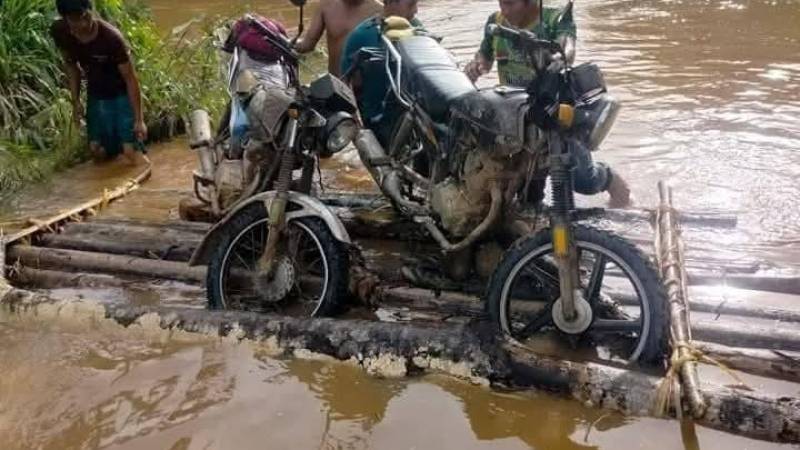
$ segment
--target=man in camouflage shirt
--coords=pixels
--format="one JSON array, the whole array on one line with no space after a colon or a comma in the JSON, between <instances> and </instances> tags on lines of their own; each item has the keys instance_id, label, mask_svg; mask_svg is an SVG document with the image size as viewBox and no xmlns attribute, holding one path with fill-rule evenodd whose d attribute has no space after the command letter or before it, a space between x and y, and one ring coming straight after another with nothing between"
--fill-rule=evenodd
<instances>
[{"instance_id":1,"label":"man in camouflage shirt","mask_svg":"<svg viewBox=\"0 0 800 450\"><path fill-rule=\"evenodd\" d=\"M489 30L489 25L494 24L531 31L541 38L555 41L561 44L570 63L574 60L575 49L576 27L571 15L561 17L561 10L556 8L544 8L540 11L537 0L499 0L500 11L491 15L486 24L484 37L479 50L472 61L466 66L465 71L473 82L483 75L491 71L494 61L497 61L500 84L521 87L526 87L535 79L535 72L526 53L511 41L499 36L492 36ZM576 192L587 195L591 195L604 191L610 194L610 207L627 207L630 203L630 191L627 184L620 174L605 164L593 161L591 153L587 147L581 147L579 151L574 152L575 162L574 182ZM540 191L543 187L544 180L539 180L538 187ZM531 192L536 198L542 194Z\"/></svg>"}]
</instances>

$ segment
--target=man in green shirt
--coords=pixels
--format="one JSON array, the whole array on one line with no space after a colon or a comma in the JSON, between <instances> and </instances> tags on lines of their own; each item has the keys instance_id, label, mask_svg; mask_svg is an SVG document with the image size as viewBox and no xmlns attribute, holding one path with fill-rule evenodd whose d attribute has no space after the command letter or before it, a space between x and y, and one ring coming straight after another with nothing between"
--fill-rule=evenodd
<instances>
[{"instance_id":1,"label":"man in green shirt","mask_svg":"<svg viewBox=\"0 0 800 450\"><path fill-rule=\"evenodd\" d=\"M531 31L541 38L556 41L561 44L570 63L574 60L575 49L576 27L571 14L562 17L560 8L544 8L540 11L537 0L499 0L500 11L491 15L487 21L484 37L480 47L474 58L465 68L465 72L474 82L481 76L491 71L493 64L497 61L500 84L522 87L527 87L535 77L535 73L525 52L507 39L489 34L489 25L494 24ZM610 196L609 207L627 207L630 203L630 189L621 175L605 164L593 161L591 153L588 148L582 146L574 151L575 163L574 181L576 192L587 195L592 195L606 190Z\"/></svg>"}]
</instances>

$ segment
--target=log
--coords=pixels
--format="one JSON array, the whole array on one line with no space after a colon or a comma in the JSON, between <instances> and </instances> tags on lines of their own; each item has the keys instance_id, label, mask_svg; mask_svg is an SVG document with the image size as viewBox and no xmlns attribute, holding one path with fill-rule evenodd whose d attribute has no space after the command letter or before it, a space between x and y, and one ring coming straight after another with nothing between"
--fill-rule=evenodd
<instances>
[{"instance_id":1,"label":"log","mask_svg":"<svg viewBox=\"0 0 800 450\"><path fill-rule=\"evenodd\" d=\"M95 218L91 221L69 224L70 227L77 226L76 230L82 231L86 229L92 230L98 228L112 228L123 229L131 227L138 228L149 231L154 229L159 230L172 230L181 231L190 234L197 234L201 236L211 228L211 224L205 223L176 220L160 221L149 221L127 218L123 219L119 218L110 218L101 216Z\"/></svg>"},{"instance_id":2,"label":"log","mask_svg":"<svg viewBox=\"0 0 800 450\"><path fill-rule=\"evenodd\" d=\"M296 318L240 312L203 311L185 308L136 307L109 304L98 313L99 306L85 302L56 302L39 295L13 289L0 299L5 307L19 314L29 311L38 312L44 304L85 309L127 326L154 324L163 329L217 334L232 339L248 339L265 342L288 355L312 352L355 363L371 372L384 375L405 376L423 371L440 371L476 381L484 380L497 387L523 389L544 389L573 398L583 403L632 415L650 415L659 378L639 372L592 363L576 362L539 356L498 340L494 333L487 332L484 322L476 322L463 326L434 327L410 324L366 322L361 320L344 320ZM758 439L793 443L800 442L800 398L780 397L707 384L701 388L709 404L708 412L698 423L705 426Z\"/></svg>"},{"instance_id":3,"label":"log","mask_svg":"<svg viewBox=\"0 0 800 450\"><path fill-rule=\"evenodd\" d=\"M132 283L119 277L105 274L95 274L77 273L39 269L35 269L28 267L24 267L19 270L11 274L11 280L19 286L42 289L71 288L104 288L113 287L117 288L129 286Z\"/></svg>"},{"instance_id":4,"label":"log","mask_svg":"<svg viewBox=\"0 0 800 450\"><path fill-rule=\"evenodd\" d=\"M728 323L711 320L698 319L692 321L692 327L693 337L699 340L713 342L730 346L758 349L793 351L800 351L800 331L797 327L789 328L780 326L786 324L776 323L769 326L754 324Z\"/></svg>"},{"instance_id":5,"label":"log","mask_svg":"<svg viewBox=\"0 0 800 450\"><path fill-rule=\"evenodd\" d=\"M712 343L695 341L694 346L708 356L720 362L729 368L756 375L793 382L800 380L800 353L794 352L784 352L772 350L764 350L730 347Z\"/></svg>"},{"instance_id":6,"label":"log","mask_svg":"<svg viewBox=\"0 0 800 450\"><path fill-rule=\"evenodd\" d=\"M46 234L39 237L37 241L38 245L52 248L104 253L119 255L128 255L146 258L185 262L189 260L194 250L200 243L199 237L192 240L180 240L154 234L148 236L132 234L120 234L112 236L91 233Z\"/></svg>"},{"instance_id":7,"label":"log","mask_svg":"<svg viewBox=\"0 0 800 450\"><path fill-rule=\"evenodd\" d=\"M800 276L772 275L723 274L703 272L689 274L689 282L693 285L725 285L731 287L752 290L796 295L800 295Z\"/></svg>"},{"instance_id":8,"label":"log","mask_svg":"<svg viewBox=\"0 0 800 450\"><path fill-rule=\"evenodd\" d=\"M23 245L15 245L8 250L8 258L12 261L20 261L23 265L34 268L66 269L73 271L99 272L134 275L152 278L159 278L200 283L205 281L206 268L202 266L198 267L189 267L186 263L147 259L128 256L72 250L54 249Z\"/></svg>"},{"instance_id":9,"label":"log","mask_svg":"<svg viewBox=\"0 0 800 450\"><path fill-rule=\"evenodd\" d=\"M338 197L327 197L328 201L345 226L352 237L359 239L374 239L433 244L433 240L422 227L400 216L390 209L373 210L364 207L365 202ZM689 258L687 264L692 270L690 277L690 284L722 284L727 279L735 284L772 287L766 290L777 292L792 292L794 288L787 287L787 280L752 275L760 268L756 262L740 263L704 257L699 259ZM106 228L118 230L123 236L127 231L146 232L156 234L166 232L185 232L186 240L191 239L208 231L210 225L203 223L176 221L158 222L152 223L139 220L121 219L107 219L101 217L88 222L72 223L65 227L63 233L92 232L106 232ZM727 276L717 275L723 271ZM791 280L800 286L800 281ZM343 206L342 205L355 204L351 207ZM636 241L641 245L645 241Z\"/></svg>"},{"instance_id":10,"label":"log","mask_svg":"<svg viewBox=\"0 0 800 450\"><path fill-rule=\"evenodd\" d=\"M786 322L800 322L800 309L796 310L791 310L767 306L760 306L756 303L747 303L741 300L732 302L713 300L709 298L695 297L690 299L690 307L692 311L715 314L720 317L731 316L749 317ZM630 295L615 293L609 293L614 299L622 305L633 306L638 304L637 300Z\"/></svg>"}]
</instances>

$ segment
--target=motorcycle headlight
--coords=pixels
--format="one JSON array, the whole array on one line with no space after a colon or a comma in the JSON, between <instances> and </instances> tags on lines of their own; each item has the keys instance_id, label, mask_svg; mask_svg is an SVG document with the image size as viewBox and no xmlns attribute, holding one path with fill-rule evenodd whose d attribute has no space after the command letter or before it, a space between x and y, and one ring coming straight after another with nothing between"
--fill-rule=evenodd
<instances>
[{"instance_id":1,"label":"motorcycle headlight","mask_svg":"<svg viewBox=\"0 0 800 450\"><path fill-rule=\"evenodd\" d=\"M350 143L354 140L359 130L358 123L348 114L343 112L339 112L328 118L328 122L326 128L326 148L331 153L335 153L342 150Z\"/></svg>"},{"instance_id":2,"label":"motorcycle headlight","mask_svg":"<svg viewBox=\"0 0 800 450\"><path fill-rule=\"evenodd\" d=\"M620 109L620 103L612 96L605 94L589 104L583 105L579 107L578 116L577 120L581 126L588 130L588 143L592 151L596 150L607 136L613 126Z\"/></svg>"}]
</instances>

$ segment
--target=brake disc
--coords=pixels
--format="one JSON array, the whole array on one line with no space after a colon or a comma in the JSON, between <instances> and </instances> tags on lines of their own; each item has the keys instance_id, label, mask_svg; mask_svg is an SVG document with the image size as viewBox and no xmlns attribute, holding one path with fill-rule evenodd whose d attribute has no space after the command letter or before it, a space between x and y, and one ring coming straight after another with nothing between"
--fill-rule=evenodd
<instances>
[{"instance_id":1,"label":"brake disc","mask_svg":"<svg viewBox=\"0 0 800 450\"><path fill-rule=\"evenodd\" d=\"M262 300L272 303L279 302L287 297L295 283L296 279L296 271L289 257L283 256L279 257L271 279L263 273L256 273L254 283Z\"/></svg>"}]
</instances>

